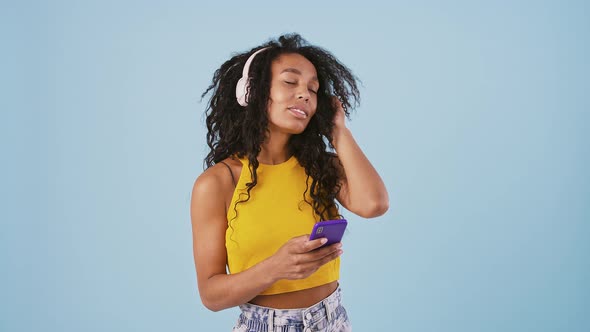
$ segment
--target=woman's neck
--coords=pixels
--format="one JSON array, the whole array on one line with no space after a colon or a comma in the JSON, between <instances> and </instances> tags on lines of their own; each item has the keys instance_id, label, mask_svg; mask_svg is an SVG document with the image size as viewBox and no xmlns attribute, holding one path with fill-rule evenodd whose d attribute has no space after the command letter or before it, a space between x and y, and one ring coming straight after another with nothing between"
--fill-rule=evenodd
<instances>
[{"instance_id":1,"label":"woman's neck","mask_svg":"<svg viewBox=\"0 0 590 332\"><path fill-rule=\"evenodd\" d=\"M257 158L260 163L273 165L282 163L286 161L290 158L292 154L288 147L288 143L291 136L291 134L289 134L278 132L273 132L271 131L262 145L261 150Z\"/></svg>"}]
</instances>

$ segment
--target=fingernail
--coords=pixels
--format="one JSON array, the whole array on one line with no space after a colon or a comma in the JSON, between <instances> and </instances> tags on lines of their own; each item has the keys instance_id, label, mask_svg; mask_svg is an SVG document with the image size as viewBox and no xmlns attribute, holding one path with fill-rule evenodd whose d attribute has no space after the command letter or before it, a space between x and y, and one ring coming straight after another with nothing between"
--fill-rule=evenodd
<instances>
[{"instance_id":1,"label":"fingernail","mask_svg":"<svg viewBox=\"0 0 590 332\"><path fill-rule=\"evenodd\" d=\"M328 241L327 238L322 238L320 242L322 243L320 244L324 244Z\"/></svg>"}]
</instances>

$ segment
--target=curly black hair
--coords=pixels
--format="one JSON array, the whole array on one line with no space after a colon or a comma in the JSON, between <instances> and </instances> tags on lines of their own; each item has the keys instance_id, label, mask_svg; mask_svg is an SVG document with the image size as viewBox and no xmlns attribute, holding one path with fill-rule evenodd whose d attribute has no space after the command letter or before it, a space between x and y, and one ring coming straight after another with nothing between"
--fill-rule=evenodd
<instances>
[{"instance_id":1,"label":"curly black hair","mask_svg":"<svg viewBox=\"0 0 590 332\"><path fill-rule=\"evenodd\" d=\"M257 184L257 169L259 165L257 158L268 131L268 118L267 107L270 93L271 71L271 63L282 54L296 53L302 55L314 65L319 83L319 89L317 93L317 110L302 133L292 136L287 145L305 171L307 176L307 188L303 196L305 201L310 204L321 221L338 217L335 199L340 189L338 182L339 174L334 162L339 160L336 155L326 149L334 150L332 133L334 116L337 110L331 98L335 96L341 101L346 117L350 117L350 109L359 105L360 95L357 85L357 79L352 72L330 53L322 48L311 45L298 34L286 34L244 53L236 54L215 71L211 84L201 96L202 99L212 90L212 94L206 110L207 141L210 151L204 161L204 168L208 168L233 155L250 160L252 182L247 183L247 198L239 203L249 200L251 191ZM256 55L250 65L249 71L250 83L248 105L244 107L238 104L235 94L236 85L241 76L246 61L253 53L262 48L268 48ZM306 201L305 195L308 191L313 202Z\"/></svg>"}]
</instances>

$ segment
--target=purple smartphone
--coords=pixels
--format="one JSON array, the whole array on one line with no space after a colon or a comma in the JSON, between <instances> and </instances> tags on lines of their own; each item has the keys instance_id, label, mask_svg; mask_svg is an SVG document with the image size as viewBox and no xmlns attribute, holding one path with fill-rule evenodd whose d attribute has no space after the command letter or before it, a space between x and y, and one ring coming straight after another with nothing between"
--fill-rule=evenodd
<instances>
[{"instance_id":1,"label":"purple smartphone","mask_svg":"<svg viewBox=\"0 0 590 332\"><path fill-rule=\"evenodd\" d=\"M339 219L337 220L332 220L319 222L314 225L312 232L310 236L310 240L312 240L324 237L328 239L328 242L321 247L335 243L340 242L343 236L345 229L347 225L347 220L343 219Z\"/></svg>"}]
</instances>

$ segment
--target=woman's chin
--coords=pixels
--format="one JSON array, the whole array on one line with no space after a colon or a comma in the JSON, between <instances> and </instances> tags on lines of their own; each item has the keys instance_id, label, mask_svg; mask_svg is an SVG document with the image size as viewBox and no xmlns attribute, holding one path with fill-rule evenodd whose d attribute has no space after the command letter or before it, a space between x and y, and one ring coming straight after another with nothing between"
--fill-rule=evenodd
<instances>
[{"instance_id":1,"label":"woman's chin","mask_svg":"<svg viewBox=\"0 0 590 332\"><path fill-rule=\"evenodd\" d=\"M272 121L272 119L269 119L269 129L271 133L273 132L286 134L293 135L297 135L302 133L307 127L309 123L308 121L298 119L294 121L291 119L281 119L281 121Z\"/></svg>"},{"instance_id":2,"label":"woman's chin","mask_svg":"<svg viewBox=\"0 0 590 332\"><path fill-rule=\"evenodd\" d=\"M291 124L289 125L280 127L282 132L294 135L301 134L306 128L306 124L294 124L296 125Z\"/></svg>"},{"instance_id":3,"label":"woman's chin","mask_svg":"<svg viewBox=\"0 0 590 332\"><path fill-rule=\"evenodd\" d=\"M301 127L297 128L291 128L289 132L290 134L295 135L301 134L305 129L305 127Z\"/></svg>"}]
</instances>

